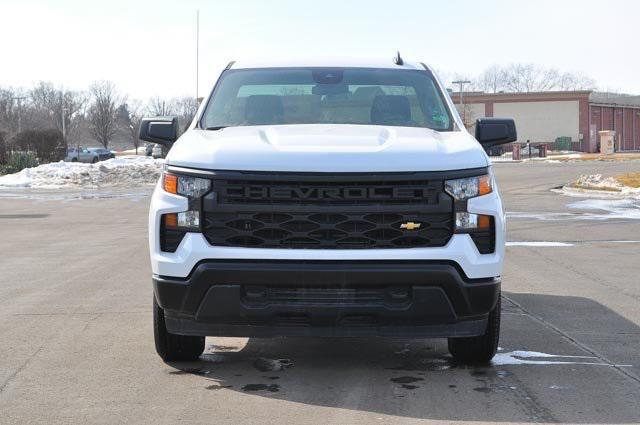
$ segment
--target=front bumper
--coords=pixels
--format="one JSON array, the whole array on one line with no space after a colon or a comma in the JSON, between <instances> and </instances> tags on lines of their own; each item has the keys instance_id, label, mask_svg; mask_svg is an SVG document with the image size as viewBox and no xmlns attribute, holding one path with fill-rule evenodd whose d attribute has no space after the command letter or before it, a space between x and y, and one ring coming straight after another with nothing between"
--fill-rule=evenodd
<instances>
[{"instance_id":1,"label":"front bumper","mask_svg":"<svg viewBox=\"0 0 640 425\"><path fill-rule=\"evenodd\" d=\"M495 306L500 292L500 278L469 279L455 263L443 261L386 262L382 261L305 261L210 260L200 262L186 279L154 275L153 282L156 299L165 312L166 327L170 333L190 335L254 337L283 336L382 336L459 337L480 335L485 331L488 314Z\"/></svg>"}]
</instances>

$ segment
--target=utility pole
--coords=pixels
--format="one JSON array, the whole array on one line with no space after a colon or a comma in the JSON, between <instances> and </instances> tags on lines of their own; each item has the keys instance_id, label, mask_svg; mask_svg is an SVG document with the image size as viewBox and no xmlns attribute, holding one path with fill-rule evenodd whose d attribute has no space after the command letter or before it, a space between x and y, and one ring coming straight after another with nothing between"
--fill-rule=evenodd
<instances>
[{"instance_id":1,"label":"utility pole","mask_svg":"<svg viewBox=\"0 0 640 425\"><path fill-rule=\"evenodd\" d=\"M21 100L26 99L26 96L19 96L17 97L11 97L11 100L17 100L18 108L18 133L22 132L21 131Z\"/></svg>"},{"instance_id":2,"label":"utility pole","mask_svg":"<svg viewBox=\"0 0 640 425\"><path fill-rule=\"evenodd\" d=\"M66 133L65 118L65 114L64 93L64 88L62 85L61 92L61 110L62 128L63 142L67 143L66 142Z\"/></svg>"},{"instance_id":3,"label":"utility pole","mask_svg":"<svg viewBox=\"0 0 640 425\"><path fill-rule=\"evenodd\" d=\"M199 10L198 8L196 15L196 98L196 106L198 102L199 90Z\"/></svg>"},{"instance_id":4,"label":"utility pole","mask_svg":"<svg viewBox=\"0 0 640 425\"><path fill-rule=\"evenodd\" d=\"M456 81L452 81L453 84L458 84L459 86L459 94L460 98L459 99L460 105L463 115L463 123L466 127L466 112L464 106L463 94L464 92L464 85L469 83L470 85L471 81L465 80L458 80Z\"/></svg>"}]
</instances>

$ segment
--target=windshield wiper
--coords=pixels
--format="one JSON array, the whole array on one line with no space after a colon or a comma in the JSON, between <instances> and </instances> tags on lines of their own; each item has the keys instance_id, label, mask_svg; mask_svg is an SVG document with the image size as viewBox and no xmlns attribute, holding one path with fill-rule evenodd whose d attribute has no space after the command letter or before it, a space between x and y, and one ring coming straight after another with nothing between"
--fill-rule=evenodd
<instances>
[{"instance_id":1,"label":"windshield wiper","mask_svg":"<svg viewBox=\"0 0 640 425\"><path fill-rule=\"evenodd\" d=\"M215 131L223 129L229 127L227 126L214 126L210 127L206 127L205 130L211 130Z\"/></svg>"}]
</instances>

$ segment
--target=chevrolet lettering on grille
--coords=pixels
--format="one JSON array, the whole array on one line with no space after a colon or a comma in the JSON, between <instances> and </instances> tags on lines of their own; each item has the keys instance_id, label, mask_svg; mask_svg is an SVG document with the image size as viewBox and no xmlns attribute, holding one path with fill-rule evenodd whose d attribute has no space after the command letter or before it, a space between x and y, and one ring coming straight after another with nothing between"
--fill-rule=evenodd
<instances>
[{"instance_id":1,"label":"chevrolet lettering on grille","mask_svg":"<svg viewBox=\"0 0 640 425\"><path fill-rule=\"evenodd\" d=\"M224 187L224 197L231 199L248 199L259 200L268 199L291 200L386 200L390 199L407 200L425 198L431 196L430 188L402 187L291 187L273 187L231 186Z\"/></svg>"}]
</instances>

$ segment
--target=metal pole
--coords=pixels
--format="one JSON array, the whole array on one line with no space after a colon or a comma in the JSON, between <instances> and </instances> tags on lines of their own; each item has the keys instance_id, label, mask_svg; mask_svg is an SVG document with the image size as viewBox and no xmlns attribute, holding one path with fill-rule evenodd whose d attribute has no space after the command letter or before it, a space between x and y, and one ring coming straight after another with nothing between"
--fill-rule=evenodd
<instances>
[{"instance_id":1,"label":"metal pole","mask_svg":"<svg viewBox=\"0 0 640 425\"><path fill-rule=\"evenodd\" d=\"M66 134L65 119L65 115L64 94L64 88L62 85L61 92L61 109L62 129L63 141L66 141Z\"/></svg>"},{"instance_id":2,"label":"metal pole","mask_svg":"<svg viewBox=\"0 0 640 425\"><path fill-rule=\"evenodd\" d=\"M196 21L196 103L197 105L199 94L199 9L197 10Z\"/></svg>"},{"instance_id":3,"label":"metal pole","mask_svg":"<svg viewBox=\"0 0 640 425\"><path fill-rule=\"evenodd\" d=\"M466 112L464 106L463 96L464 90L464 84L470 84L471 82L472 81L464 80L459 80L451 82L454 84L458 84L460 88L459 89L460 97L459 99L460 103L460 107L462 111L463 117L463 123L466 127Z\"/></svg>"},{"instance_id":4,"label":"metal pole","mask_svg":"<svg viewBox=\"0 0 640 425\"><path fill-rule=\"evenodd\" d=\"M19 96L17 97L13 97L10 99L18 101L17 102L18 108L18 133L22 132L21 131L21 100L26 98L26 96Z\"/></svg>"}]
</instances>

